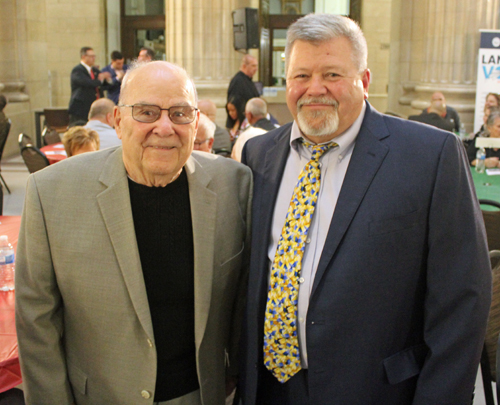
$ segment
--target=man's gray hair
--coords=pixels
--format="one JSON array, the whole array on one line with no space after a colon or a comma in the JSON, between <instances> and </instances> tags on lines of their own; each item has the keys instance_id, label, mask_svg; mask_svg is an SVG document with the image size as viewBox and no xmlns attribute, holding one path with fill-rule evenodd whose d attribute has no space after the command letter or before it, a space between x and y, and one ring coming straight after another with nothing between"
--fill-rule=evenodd
<instances>
[{"instance_id":1,"label":"man's gray hair","mask_svg":"<svg viewBox=\"0 0 500 405\"><path fill-rule=\"evenodd\" d=\"M200 112L200 116L198 124L198 131L202 130L206 136L207 139L213 139L216 129L216 124L209 119L205 114L201 113Z\"/></svg>"},{"instance_id":2,"label":"man's gray hair","mask_svg":"<svg viewBox=\"0 0 500 405\"><path fill-rule=\"evenodd\" d=\"M266 117L267 115L267 103L262 99L258 97L256 97L249 100L248 101L246 105L245 110L246 113L250 113L255 117Z\"/></svg>"},{"instance_id":3,"label":"man's gray hair","mask_svg":"<svg viewBox=\"0 0 500 405\"><path fill-rule=\"evenodd\" d=\"M493 107L491 107L490 110L490 114L486 122L486 126L489 127L493 126L496 119L499 118L500 118L500 109Z\"/></svg>"},{"instance_id":4,"label":"man's gray hair","mask_svg":"<svg viewBox=\"0 0 500 405\"><path fill-rule=\"evenodd\" d=\"M125 75L122 80L121 88L120 93L118 105L122 105L124 103L126 92L127 85L129 80L131 76L134 72L147 65L162 64L166 64L173 68L177 69L184 73L185 75L191 83L194 91L195 105L197 105L198 101L198 97L196 87L194 82L185 69L178 65L173 63L162 61L144 62L138 61L134 61L129 67Z\"/></svg>"},{"instance_id":5,"label":"man's gray hair","mask_svg":"<svg viewBox=\"0 0 500 405\"><path fill-rule=\"evenodd\" d=\"M310 14L294 22L289 28L287 34L287 40L285 50L285 71L288 72L288 68L291 52L295 41L299 40L317 44L339 38L344 37L350 42L352 49L352 59L357 68L359 73L365 71L367 67L367 45L366 40L358 24L354 21L344 16L329 14Z\"/></svg>"}]
</instances>

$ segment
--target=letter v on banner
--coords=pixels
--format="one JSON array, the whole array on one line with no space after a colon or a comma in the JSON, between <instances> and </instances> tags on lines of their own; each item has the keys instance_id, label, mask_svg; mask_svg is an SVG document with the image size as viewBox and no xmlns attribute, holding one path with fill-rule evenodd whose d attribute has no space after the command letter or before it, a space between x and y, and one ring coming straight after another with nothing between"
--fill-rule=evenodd
<instances>
[{"instance_id":1,"label":"letter v on banner","mask_svg":"<svg viewBox=\"0 0 500 405\"><path fill-rule=\"evenodd\" d=\"M483 122L484 108L486 96L489 92L500 93L500 30L480 30L480 44L478 62L474 123L474 132L478 132Z\"/></svg>"}]
</instances>

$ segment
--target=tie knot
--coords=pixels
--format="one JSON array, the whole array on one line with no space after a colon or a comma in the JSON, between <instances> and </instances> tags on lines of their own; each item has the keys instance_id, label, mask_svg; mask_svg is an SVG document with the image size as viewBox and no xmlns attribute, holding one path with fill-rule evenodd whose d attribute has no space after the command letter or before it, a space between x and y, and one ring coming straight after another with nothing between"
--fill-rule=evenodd
<instances>
[{"instance_id":1,"label":"tie knot","mask_svg":"<svg viewBox=\"0 0 500 405\"><path fill-rule=\"evenodd\" d=\"M336 146L337 148L338 144L334 142L333 141L325 144L316 145L306 141L303 141L303 145L308 148L312 150L312 155L311 160L317 160L327 151L331 148Z\"/></svg>"}]
</instances>

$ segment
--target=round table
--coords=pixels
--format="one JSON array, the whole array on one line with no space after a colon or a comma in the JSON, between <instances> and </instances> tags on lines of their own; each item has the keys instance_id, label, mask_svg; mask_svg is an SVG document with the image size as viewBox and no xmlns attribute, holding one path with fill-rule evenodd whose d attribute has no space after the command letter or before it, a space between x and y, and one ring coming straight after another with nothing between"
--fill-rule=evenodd
<instances>
[{"instance_id":1,"label":"round table","mask_svg":"<svg viewBox=\"0 0 500 405\"><path fill-rule=\"evenodd\" d=\"M57 143L45 146L40 149L46 156L49 161L50 165L58 162L67 158L67 156L66 152L62 143Z\"/></svg>"},{"instance_id":2,"label":"round table","mask_svg":"<svg viewBox=\"0 0 500 405\"><path fill-rule=\"evenodd\" d=\"M22 381L18 352L17 337L15 325L15 294L13 290L12 292L0 292L0 392L6 391L19 385ZM21 216L0 216L0 235L7 235L10 242L16 251L20 225L21 221Z\"/></svg>"}]
</instances>

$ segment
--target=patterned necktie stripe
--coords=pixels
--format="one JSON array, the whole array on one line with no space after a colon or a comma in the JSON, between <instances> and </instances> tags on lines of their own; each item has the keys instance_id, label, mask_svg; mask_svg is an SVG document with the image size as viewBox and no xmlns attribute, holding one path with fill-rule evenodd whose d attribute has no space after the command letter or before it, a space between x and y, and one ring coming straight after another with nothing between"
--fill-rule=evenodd
<instances>
[{"instance_id":1,"label":"patterned necktie stripe","mask_svg":"<svg viewBox=\"0 0 500 405\"><path fill-rule=\"evenodd\" d=\"M299 281L303 254L309 228L317 201L320 185L321 172L319 166L319 159L328 150L339 145L332 143L320 145L314 145L304 142L305 147L312 148L312 157L301 172L293 193L287 213L271 271L271 279L266 307L264 331L264 364L280 382L284 383L301 369L297 329L297 310Z\"/></svg>"}]
</instances>

